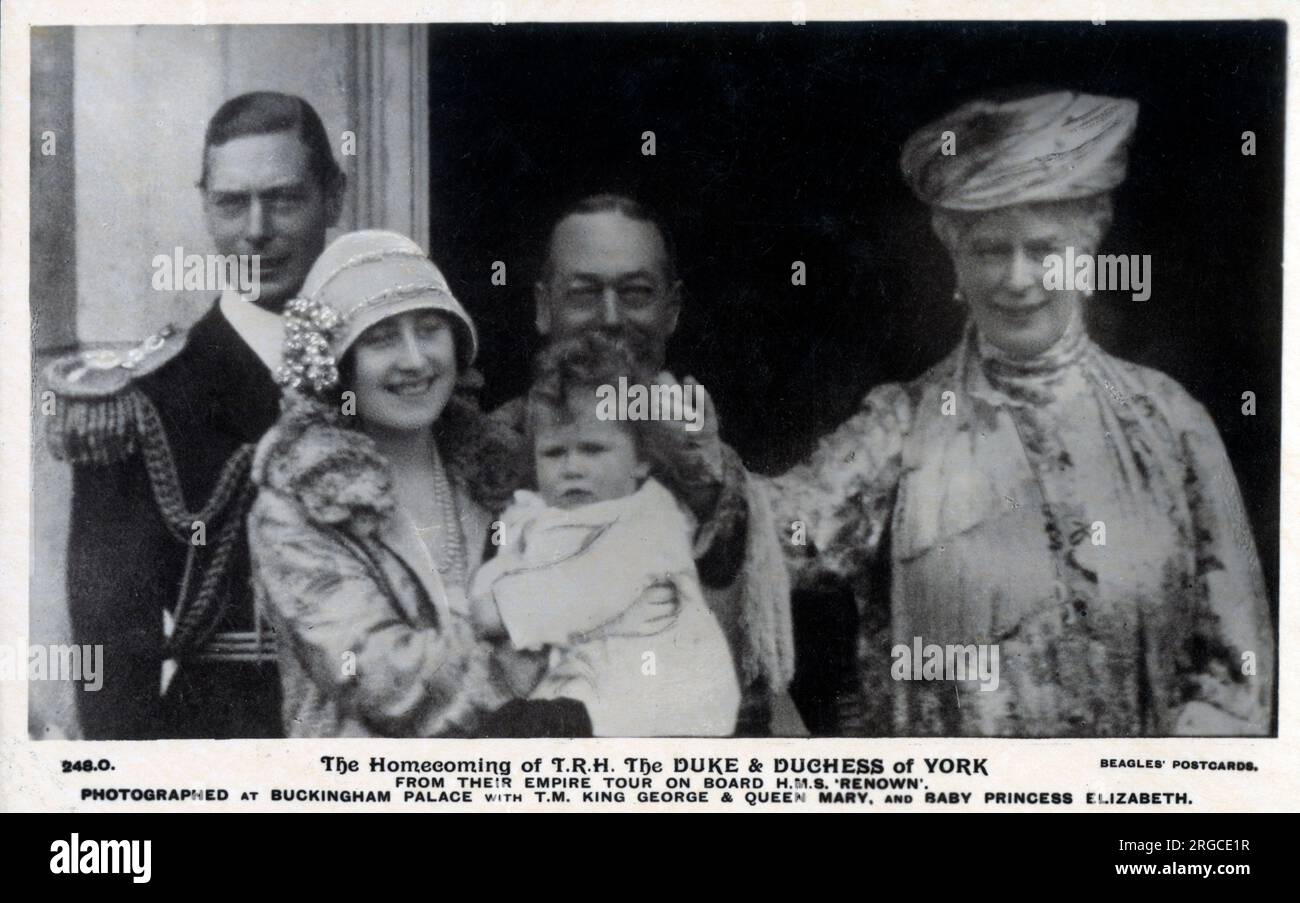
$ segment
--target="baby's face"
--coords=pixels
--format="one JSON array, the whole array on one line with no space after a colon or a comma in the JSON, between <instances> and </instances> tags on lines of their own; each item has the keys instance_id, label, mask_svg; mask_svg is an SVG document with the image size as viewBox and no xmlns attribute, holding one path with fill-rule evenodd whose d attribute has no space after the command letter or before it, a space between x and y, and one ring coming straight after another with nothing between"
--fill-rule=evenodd
<instances>
[{"instance_id":1,"label":"baby's face","mask_svg":"<svg viewBox=\"0 0 1300 903\"><path fill-rule=\"evenodd\" d=\"M535 422L535 460L539 490L547 505L565 509L631 495L648 474L648 465L640 459L631 431L622 423L597 419L593 405L574 404L569 418L561 418L550 412L540 412Z\"/></svg>"}]
</instances>

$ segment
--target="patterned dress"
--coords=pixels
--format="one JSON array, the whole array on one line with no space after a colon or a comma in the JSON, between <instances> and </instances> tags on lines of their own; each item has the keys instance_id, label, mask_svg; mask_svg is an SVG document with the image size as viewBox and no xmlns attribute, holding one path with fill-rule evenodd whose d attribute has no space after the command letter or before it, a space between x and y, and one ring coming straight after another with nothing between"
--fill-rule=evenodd
<instances>
[{"instance_id":1,"label":"patterned dress","mask_svg":"<svg viewBox=\"0 0 1300 903\"><path fill-rule=\"evenodd\" d=\"M1192 734L1259 735L1270 731L1274 645L1267 601L1254 542L1226 452L1208 413L1173 380L1156 371L1118 360L1089 341L1077 310L1068 330L1052 348L1034 360L1010 361L982 340L972 325L954 353L912 383L883 385L869 393L859 411L819 445L809 460L771 482L778 524L798 586L831 574L851 580L865 614L859 656L869 732L985 736L1126 736ZM998 688L982 689L978 679L911 680L912 670L891 669L898 646L997 646Z\"/></svg>"}]
</instances>

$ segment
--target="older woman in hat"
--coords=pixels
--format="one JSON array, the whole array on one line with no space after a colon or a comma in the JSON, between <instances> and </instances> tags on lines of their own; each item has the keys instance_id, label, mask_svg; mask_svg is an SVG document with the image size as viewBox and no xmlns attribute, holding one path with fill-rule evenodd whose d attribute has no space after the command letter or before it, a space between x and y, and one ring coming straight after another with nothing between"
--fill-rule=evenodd
<instances>
[{"instance_id":1,"label":"older woman in hat","mask_svg":"<svg viewBox=\"0 0 1300 903\"><path fill-rule=\"evenodd\" d=\"M914 134L902 150L902 171L917 196L931 208L933 229L952 260L957 296L969 313L963 340L947 358L913 382L880 386L868 394L858 412L818 446L809 460L776 480L782 526L799 580L830 572L853 579L866 605L875 560L888 565L888 599L881 607L886 628L862 638L864 691L888 716L876 730L905 734L1018 736L1257 735L1270 731L1274 643L1261 571L1233 472L1214 424L1201 406L1167 375L1110 356L1087 337L1082 310L1088 292L1045 288L1046 258L1072 247L1076 258L1096 252L1111 219L1111 192L1122 183L1138 106L1133 101L1060 92L1005 103L971 102Z\"/></svg>"},{"instance_id":2,"label":"older woman in hat","mask_svg":"<svg viewBox=\"0 0 1300 903\"><path fill-rule=\"evenodd\" d=\"M286 390L282 416L258 446L252 470L259 492L248 520L255 592L260 612L275 630L284 692L283 722L288 736L527 734L585 735L591 728L580 703L549 705L514 700L531 690L539 669L525 657L493 652L476 638L469 624L465 588L488 537L489 511L520 479L511 469L517 455L493 436L490 423L455 395L456 384L476 355L476 329L434 264L411 240L390 232L366 231L343 235L323 252L285 313L285 363L278 375Z\"/></svg>"}]
</instances>

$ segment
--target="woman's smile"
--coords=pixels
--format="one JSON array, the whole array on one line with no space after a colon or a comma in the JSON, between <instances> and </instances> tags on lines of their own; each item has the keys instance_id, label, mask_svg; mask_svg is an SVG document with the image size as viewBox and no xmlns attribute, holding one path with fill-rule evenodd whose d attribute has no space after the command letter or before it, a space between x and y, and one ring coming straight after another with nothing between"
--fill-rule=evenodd
<instances>
[{"instance_id":1,"label":"woman's smile","mask_svg":"<svg viewBox=\"0 0 1300 903\"><path fill-rule=\"evenodd\" d=\"M454 334L451 326L442 313L428 309L405 312L377 323L360 336L356 344L353 386L357 394L357 411L373 427L401 432L425 431L437 419L451 395L458 373Z\"/></svg>"},{"instance_id":2,"label":"woman's smile","mask_svg":"<svg viewBox=\"0 0 1300 903\"><path fill-rule=\"evenodd\" d=\"M1001 317L1013 323L1022 324L1031 320L1038 314L1047 308L1051 301L1050 297L1039 301L1027 304L1016 304L1012 305L990 302L989 306Z\"/></svg>"},{"instance_id":3,"label":"woman's smile","mask_svg":"<svg viewBox=\"0 0 1300 903\"><path fill-rule=\"evenodd\" d=\"M402 378L391 381L385 385L385 389L392 394L409 398L422 396L428 393L438 381L438 377L433 375L417 378Z\"/></svg>"}]
</instances>

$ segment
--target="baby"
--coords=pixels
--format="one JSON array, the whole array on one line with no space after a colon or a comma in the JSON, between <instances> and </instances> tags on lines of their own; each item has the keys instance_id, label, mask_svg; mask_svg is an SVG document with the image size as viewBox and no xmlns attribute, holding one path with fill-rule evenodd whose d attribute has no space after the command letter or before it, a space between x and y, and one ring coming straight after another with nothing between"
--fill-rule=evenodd
<instances>
[{"instance_id":1,"label":"baby","mask_svg":"<svg viewBox=\"0 0 1300 903\"><path fill-rule=\"evenodd\" d=\"M691 550L694 525L669 491L649 475L654 423L599 419L596 387L616 384L620 375L648 384L626 345L595 331L551 346L540 357L527 405L539 493L519 491L500 521L497 554L477 571L470 590L475 624L484 636L501 638L521 650L549 649L549 666L530 698L574 698L586 704L595 736L724 736L733 733L741 696L734 666L723 632L704 601ZM670 581L680 604L671 618L639 598L648 587Z\"/></svg>"}]
</instances>

